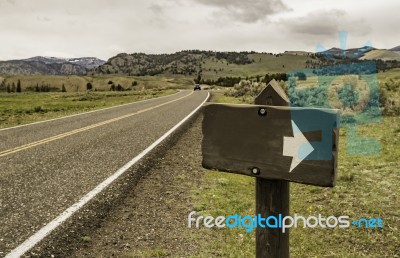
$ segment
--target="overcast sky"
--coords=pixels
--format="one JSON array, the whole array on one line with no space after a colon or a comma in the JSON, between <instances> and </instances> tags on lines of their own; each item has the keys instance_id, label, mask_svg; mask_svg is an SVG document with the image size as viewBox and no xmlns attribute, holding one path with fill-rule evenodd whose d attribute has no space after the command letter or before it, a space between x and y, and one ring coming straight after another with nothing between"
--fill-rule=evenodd
<instances>
[{"instance_id":1,"label":"overcast sky","mask_svg":"<svg viewBox=\"0 0 400 258\"><path fill-rule=\"evenodd\" d=\"M347 48L362 46L367 43L378 48L390 48L400 45L400 0L377 0L361 1L339 0L311 0L307 1L289 0L78 0L0 0L0 60L18 59L41 55L63 57L73 57L92 56L107 59L121 52L170 53L182 50L191 49L230 51L245 51L282 52L286 50L296 50L315 51L318 43L327 48L340 45L338 31L348 31Z\"/></svg>"}]
</instances>

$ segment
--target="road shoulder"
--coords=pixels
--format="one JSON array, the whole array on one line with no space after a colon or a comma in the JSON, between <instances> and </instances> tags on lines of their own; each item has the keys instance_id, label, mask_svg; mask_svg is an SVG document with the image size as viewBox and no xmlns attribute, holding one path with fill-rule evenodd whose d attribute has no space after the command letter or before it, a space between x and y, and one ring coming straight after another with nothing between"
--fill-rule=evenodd
<instances>
[{"instance_id":1,"label":"road shoulder","mask_svg":"<svg viewBox=\"0 0 400 258\"><path fill-rule=\"evenodd\" d=\"M197 187L204 172L201 166L201 116L199 116L188 130L182 136L175 145L170 148L165 156L158 158L153 167L128 195L121 205L115 208L102 223L101 227L86 235L81 235L80 244L72 256L77 257L146 256L182 256L186 257L195 254L199 246L190 238L195 232L187 227L187 215L192 209L191 192L193 188Z\"/></svg>"}]
</instances>

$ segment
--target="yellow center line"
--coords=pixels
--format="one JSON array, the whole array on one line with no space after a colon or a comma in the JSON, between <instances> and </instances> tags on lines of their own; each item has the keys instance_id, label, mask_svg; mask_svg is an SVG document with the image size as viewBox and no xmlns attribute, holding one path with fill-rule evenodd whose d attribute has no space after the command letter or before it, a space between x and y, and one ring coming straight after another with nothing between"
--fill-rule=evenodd
<instances>
[{"instance_id":1,"label":"yellow center line","mask_svg":"<svg viewBox=\"0 0 400 258\"><path fill-rule=\"evenodd\" d=\"M149 111L160 107L180 100L189 96L193 94L193 92L187 95L174 100L169 101L152 107L137 111L132 113L108 120L91 125L78 129L77 129L64 133L47 138L27 144L7 150L0 152L0 157L1 157L18 152L24 150L37 146L73 135L82 132L108 124L127 118L133 116Z\"/></svg>"}]
</instances>

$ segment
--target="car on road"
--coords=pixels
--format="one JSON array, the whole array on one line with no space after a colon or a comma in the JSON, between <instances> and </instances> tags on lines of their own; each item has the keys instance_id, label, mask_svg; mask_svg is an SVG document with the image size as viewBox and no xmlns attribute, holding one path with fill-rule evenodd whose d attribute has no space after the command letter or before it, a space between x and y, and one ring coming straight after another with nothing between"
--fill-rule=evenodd
<instances>
[{"instance_id":1,"label":"car on road","mask_svg":"<svg viewBox=\"0 0 400 258\"><path fill-rule=\"evenodd\" d=\"M200 84L195 84L194 89L194 91L199 90L201 90Z\"/></svg>"}]
</instances>

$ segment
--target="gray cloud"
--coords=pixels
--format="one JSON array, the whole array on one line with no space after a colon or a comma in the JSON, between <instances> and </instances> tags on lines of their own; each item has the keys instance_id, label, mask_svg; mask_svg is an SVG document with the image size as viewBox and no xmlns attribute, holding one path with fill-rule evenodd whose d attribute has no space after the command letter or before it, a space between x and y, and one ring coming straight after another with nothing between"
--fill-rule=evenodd
<instances>
[{"instance_id":1,"label":"gray cloud","mask_svg":"<svg viewBox=\"0 0 400 258\"><path fill-rule=\"evenodd\" d=\"M153 26L151 27L156 27L161 29L165 29L171 18L166 15L165 12L166 7L158 4L157 3L153 3L148 6L148 9L151 13L148 18L149 20L149 25Z\"/></svg>"},{"instance_id":2,"label":"gray cloud","mask_svg":"<svg viewBox=\"0 0 400 258\"><path fill-rule=\"evenodd\" d=\"M360 5L346 0L324 0L324 11L318 10L317 0L299 2L298 0L176 0L88 0L84 1L74 0L65 1L61 0L0 0L0 35L4 38L0 50L0 60L25 58L37 55L46 55L66 57L95 56L106 59L121 52L139 52L156 53L173 52L185 49L230 50L250 50L272 52L282 52L286 50L315 50L315 45L319 42L327 47L338 46L338 31L345 30L349 32L349 46L357 47L370 39L374 47L393 47L399 44L399 30L394 29L399 22L400 17L397 13L400 7L400 0L387 0L383 6L380 0L371 0ZM336 6L342 6L340 11Z\"/></svg>"},{"instance_id":3,"label":"gray cloud","mask_svg":"<svg viewBox=\"0 0 400 258\"><path fill-rule=\"evenodd\" d=\"M163 14L163 7L161 5L157 4L152 4L147 8L156 14L159 15L159 14Z\"/></svg>"},{"instance_id":4,"label":"gray cloud","mask_svg":"<svg viewBox=\"0 0 400 258\"><path fill-rule=\"evenodd\" d=\"M290 32L298 34L314 36L336 36L339 30L353 31L351 34L364 35L370 32L370 27L361 19L355 19L351 17L348 13L342 10L331 10L329 11L314 11L314 12L302 17L292 18L281 21L280 24L287 28Z\"/></svg>"},{"instance_id":5,"label":"gray cloud","mask_svg":"<svg viewBox=\"0 0 400 258\"><path fill-rule=\"evenodd\" d=\"M240 0L194 0L195 2L200 3L204 5L213 7L217 9L215 14L219 17L221 16L225 16L231 20L236 21L247 23L253 23L265 19L269 16L289 9L285 5L281 0L250 0L246 1Z\"/></svg>"},{"instance_id":6,"label":"gray cloud","mask_svg":"<svg viewBox=\"0 0 400 258\"><path fill-rule=\"evenodd\" d=\"M1 7L8 5L12 5L12 6L16 5L16 4L15 0L0 0L0 6L3 6Z\"/></svg>"}]
</instances>

